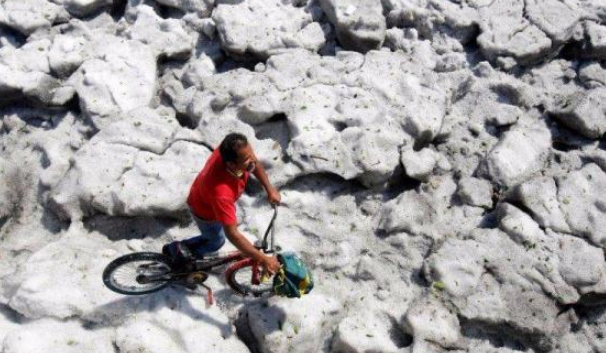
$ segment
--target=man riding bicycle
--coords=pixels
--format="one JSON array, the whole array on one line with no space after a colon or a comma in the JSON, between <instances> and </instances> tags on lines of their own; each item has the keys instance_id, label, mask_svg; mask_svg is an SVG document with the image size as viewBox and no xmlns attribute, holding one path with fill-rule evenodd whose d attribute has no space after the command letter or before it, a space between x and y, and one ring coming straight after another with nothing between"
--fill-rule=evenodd
<instances>
[{"instance_id":1,"label":"man riding bicycle","mask_svg":"<svg viewBox=\"0 0 606 353\"><path fill-rule=\"evenodd\" d=\"M266 191L270 204L279 204L281 200L280 194L270 183L262 164L257 160L252 147L245 136L239 133L229 133L211 155L191 186L187 201L192 215L202 235L185 240L164 245L162 252L174 259L176 264L183 264L192 257L200 258L209 253L217 251L224 245L226 236L243 254L259 262L269 274L273 274L280 268L280 264L275 257L266 255L258 250L238 231L235 204L244 189L250 173L254 174Z\"/></svg>"}]
</instances>

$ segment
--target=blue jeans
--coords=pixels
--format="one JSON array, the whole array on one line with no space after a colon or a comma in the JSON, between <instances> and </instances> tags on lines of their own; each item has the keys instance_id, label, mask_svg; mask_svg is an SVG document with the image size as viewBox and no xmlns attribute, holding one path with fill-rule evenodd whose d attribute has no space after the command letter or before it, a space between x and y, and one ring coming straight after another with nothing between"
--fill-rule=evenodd
<instances>
[{"instance_id":1,"label":"blue jeans","mask_svg":"<svg viewBox=\"0 0 606 353\"><path fill-rule=\"evenodd\" d=\"M201 233L201 235L187 239L183 241L190 249L196 258L202 258L206 254L219 250L225 244L225 235L222 224L216 221L209 221L199 218L191 211L192 216L198 227Z\"/></svg>"}]
</instances>

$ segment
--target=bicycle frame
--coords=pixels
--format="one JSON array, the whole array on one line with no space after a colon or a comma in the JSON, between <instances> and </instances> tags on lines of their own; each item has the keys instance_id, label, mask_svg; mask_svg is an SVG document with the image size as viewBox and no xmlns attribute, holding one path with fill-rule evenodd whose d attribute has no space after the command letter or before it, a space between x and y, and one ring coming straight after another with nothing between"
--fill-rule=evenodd
<instances>
[{"instance_id":1,"label":"bicycle frame","mask_svg":"<svg viewBox=\"0 0 606 353\"><path fill-rule=\"evenodd\" d=\"M255 247L267 255L275 252L275 232L274 223L277 216L278 209L276 205L272 205L274 212L267 229L261 242L255 242ZM251 258L244 258L228 268L225 273L225 277L229 277L231 273L247 266L251 266L252 274L251 283L258 286L261 282L262 272L262 267L259 262ZM268 237L271 233L270 244L268 241ZM241 256L243 255L238 252Z\"/></svg>"},{"instance_id":2,"label":"bicycle frame","mask_svg":"<svg viewBox=\"0 0 606 353\"><path fill-rule=\"evenodd\" d=\"M262 267L260 263L254 259L245 257L240 251L232 251L223 256L213 259L207 259L195 260L193 263L193 270L180 273L173 273L173 280L177 277L185 276L193 272L202 271L208 271L216 267L236 262L226 270L225 275L227 278L233 272L250 265L252 269L252 274L251 283L258 286L261 282L262 272ZM277 215L277 207L273 204L274 213L266 231L263 240L255 242L254 246L259 250L266 254L270 254L275 252L275 230L273 226ZM147 281L154 281L163 280L164 275L146 277Z\"/></svg>"},{"instance_id":3,"label":"bicycle frame","mask_svg":"<svg viewBox=\"0 0 606 353\"><path fill-rule=\"evenodd\" d=\"M263 267L261 263L245 256L241 251L234 251L215 257L209 257L184 264L184 269L176 273L171 267L169 258L164 254L153 252L141 252L128 254L115 259L107 265L103 273L103 281L109 289L121 294L135 295L152 293L161 289L172 283L183 285L193 290L197 284L207 289L209 305L213 302L212 289L204 284L210 270L219 266L231 264L225 271L226 283L237 293L244 295L252 294L258 296L271 290L270 283L260 289L256 287L264 282ZM138 288L132 285L116 283L112 273L122 266L141 261L147 262L137 266L134 270L135 281L139 284L148 284L152 282L163 282L158 286L153 286L149 288ZM266 231L262 241L256 241L254 247L265 254L273 253L280 249L275 246L275 230L273 226L277 215L277 209L274 205L274 214ZM237 271L250 266L251 274L250 279L246 278L236 279ZM248 275L248 268L238 273ZM159 269L163 269L162 273L158 273Z\"/></svg>"}]
</instances>

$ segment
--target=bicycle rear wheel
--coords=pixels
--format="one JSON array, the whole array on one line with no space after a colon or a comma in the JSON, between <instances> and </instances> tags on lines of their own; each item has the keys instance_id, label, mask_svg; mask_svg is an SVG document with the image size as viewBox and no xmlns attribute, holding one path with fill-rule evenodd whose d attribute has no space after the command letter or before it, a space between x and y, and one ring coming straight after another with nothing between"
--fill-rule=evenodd
<instances>
[{"instance_id":1,"label":"bicycle rear wheel","mask_svg":"<svg viewBox=\"0 0 606 353\"><path fill-rule=\"evenodd\" d=\"M141 295L159 291L171 283L171 269L169 260L164 254L149 252L140 252L125 255L114 260L108 264L103 273L103 283L111 290L118 293L128 295Z\"/></svg>"},{"instance_id":2,"label":"bicycle rear wheel","mask_svg":"<svg viewBox=\"0 0 606 353\"><path fill-rule=\"evenodd\" d=\"M273 287L272 280L261 281L261 275L262 269L260 265L251 259L245 259L235 263L226 270L226 280L229 286L236 292L245 296L253 296L257 297L269 293L273 292Z\"/></svg>"}]
</instances>

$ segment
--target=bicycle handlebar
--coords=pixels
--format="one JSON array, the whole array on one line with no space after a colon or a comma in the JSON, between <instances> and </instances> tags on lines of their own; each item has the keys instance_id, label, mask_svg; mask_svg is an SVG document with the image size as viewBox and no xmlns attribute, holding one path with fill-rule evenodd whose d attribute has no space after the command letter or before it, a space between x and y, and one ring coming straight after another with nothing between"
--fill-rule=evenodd
<instances>
[{"instance_id":1,"label":"bicycle handlebar","mask_svg":"<svg viewBox=\"0 0 606 353\"><path fill-rule=\"evenodd\" d=\"M274 204L272 204L272 208L274 209L274 213L271 219L267 229L264 235L262 243L262 247L264 250L269 250L269 252L273 252L274 251L275 239L274 234L275 236L274 227L274 222L277 217L278 211L278 205ZM270 230L272 234L271 241L271 247L268 249L268 244L267 239L270 232Z\"/></svg>"}]
</instances>

